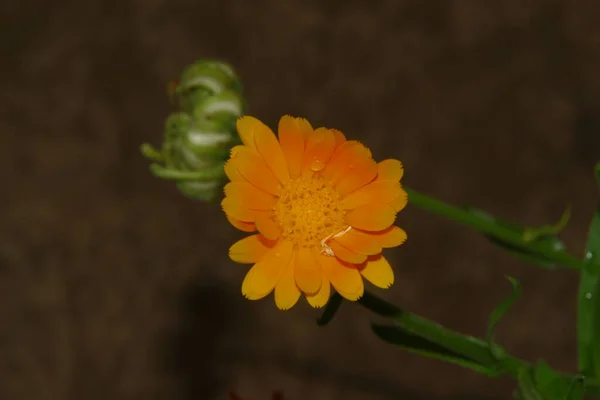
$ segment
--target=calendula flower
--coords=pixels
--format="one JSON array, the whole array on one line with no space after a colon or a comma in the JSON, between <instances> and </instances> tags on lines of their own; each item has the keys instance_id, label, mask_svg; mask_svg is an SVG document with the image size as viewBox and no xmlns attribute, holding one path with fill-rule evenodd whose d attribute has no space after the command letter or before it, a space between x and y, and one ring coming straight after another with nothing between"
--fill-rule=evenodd
<instances>
[{"instance_id":1,"label":"calendula flower","mask_svg":"<svg viewBox=\"0 0 600 400\"><path fill-rule=\"evenodd\" d=\"M243 144L233 147L224 169L230 181L225 187L225 196L222 205L228 219L234 227L246 232L258 232L239 241L230 248L229 257L236 262L253 264L242 283L242 295L251 300L261 299L273 291L277 308L284 310L294 307L302 293L312 307L323 307L329 299L331 286L346 299L354 301L360 298L364 291L363 278L380 288L388 288L394 283L394 274L388 262L382 255L382 249L398 246L406 240L406 231L393 225L397 214L407 204L407 195L399 183L403 173L402 163L391 158L376 164L369 149L357 141L349 140L338 130L323 128L314 129L307 120L285 116L279 120L278 139L270 128L254 117L245 116L237 120L237 129Z\"/></svg>"}]
</instances>

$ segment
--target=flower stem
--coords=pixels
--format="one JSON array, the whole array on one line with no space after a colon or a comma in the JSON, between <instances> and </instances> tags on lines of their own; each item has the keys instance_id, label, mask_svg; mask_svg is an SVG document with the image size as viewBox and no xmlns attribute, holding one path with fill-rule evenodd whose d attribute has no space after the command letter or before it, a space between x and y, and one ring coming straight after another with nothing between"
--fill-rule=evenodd
<instances>
[{"instance_id":1,"label":"flower stem","mask_svg":"<svg viewBox=\"0 0 600 400\"><path fill-rule=\"evenodd\" d=\"M558 264L577 270L584 268L585 264L583 261L563 251L556 251L538 242L526 240L523 235L489 220L483 218L464 209L443 202L415 191L409 188L404 187L404 190L408 193L409 203L428 211L434 213L470 226L484 233L506 242L520 247L541 255L547 259L553 261Z\"/></svg>"}]
</instances>

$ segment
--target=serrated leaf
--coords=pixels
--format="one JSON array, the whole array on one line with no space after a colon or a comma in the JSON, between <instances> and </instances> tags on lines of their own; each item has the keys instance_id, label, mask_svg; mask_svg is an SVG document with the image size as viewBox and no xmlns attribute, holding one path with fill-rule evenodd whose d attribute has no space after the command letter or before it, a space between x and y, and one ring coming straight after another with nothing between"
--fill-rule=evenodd
<instances>
[{"instance_id":1,"label":"serrated leaf","mask_svg":"<svg viewBox=\"0 0 600 400\"><path fill-rule=\"evenodd\" d=\"M449 348L412 333L409 331L399 326L379 325L373 323L372 329L377 336L385 342L396 346L412 353L453 363L493 377L498 376L499 372L474 360L456 352Z\"/></svg>"}]
</instances>

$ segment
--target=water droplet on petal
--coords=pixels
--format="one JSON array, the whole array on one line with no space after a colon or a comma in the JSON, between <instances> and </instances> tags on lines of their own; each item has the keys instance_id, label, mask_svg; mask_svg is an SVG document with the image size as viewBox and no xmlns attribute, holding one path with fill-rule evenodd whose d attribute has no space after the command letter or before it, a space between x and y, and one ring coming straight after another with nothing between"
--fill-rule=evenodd
<instances>
[{"instance_id":1,"label":"water droplet on petal","mask_svg":"<svg viewBox=\"0 0 600 400\"><path fill-rule=\"evenodd\" d=\"M315 158L311 163L310 165L310 169L313 171L317 172L322 170L325 166L325 164L321 161L319 159Z\"/></svg>"}]
</instances>

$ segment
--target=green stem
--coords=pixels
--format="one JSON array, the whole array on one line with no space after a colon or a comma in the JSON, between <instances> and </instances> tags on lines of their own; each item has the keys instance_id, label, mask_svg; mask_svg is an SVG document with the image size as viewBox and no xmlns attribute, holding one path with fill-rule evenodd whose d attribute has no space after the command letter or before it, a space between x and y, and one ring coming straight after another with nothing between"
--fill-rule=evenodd
<instances>
[{"instance_id":1,"label":"green stem","mask_svg":"<svg viewBox=\"0 0 600 400\"><path fill-rule=\"evenodd\" d=\"M523 235L501 226L492 221L487 220L458 207L450 205L441 201L422 194L404 186L405 191L408 193L409 203L428 211L448 218L470 226L484 233L519 247L528 249L532 252L537 253L556 263L570 268L580 270L586 265L583 261L565 252L558 252L548 248L542 244L524 240Z\"/></svg>"},{"instance_id":2,"label":"green stem","mask_svg":"<svg viewBox=\"0 0 600 400\"><path fill-rule=\"evenodd\" d=\"M392 304L369 293L365 293L358 301L359 304L380 316L391 319L405 329L417 335L454 351L491 368L496 367L501 371L517 378L522 369L531 367L530 363L508 355L504 349L496 345L493 354L490 348L488 342L471 336L458 333L445 328L438 324L399 308ZM586 377L584 383L586 393L593 395L600 395L600 380ZM562 373L568 379L574 379L574 375ZM494 354L502 354L498 358Z\"/></svg>"}]
</instances>

